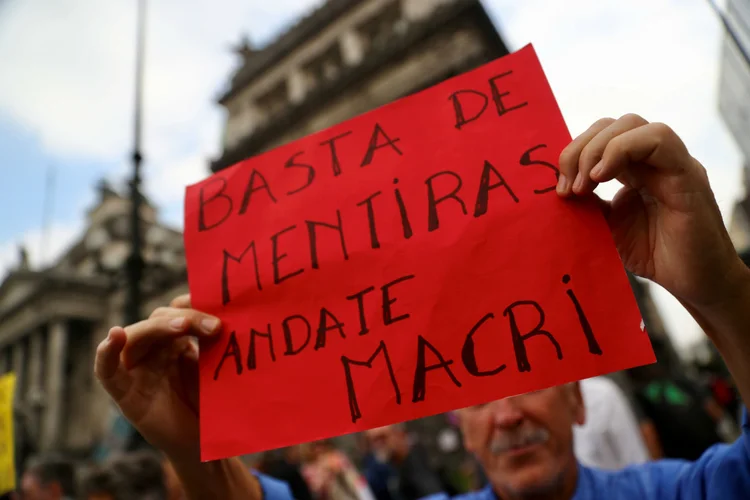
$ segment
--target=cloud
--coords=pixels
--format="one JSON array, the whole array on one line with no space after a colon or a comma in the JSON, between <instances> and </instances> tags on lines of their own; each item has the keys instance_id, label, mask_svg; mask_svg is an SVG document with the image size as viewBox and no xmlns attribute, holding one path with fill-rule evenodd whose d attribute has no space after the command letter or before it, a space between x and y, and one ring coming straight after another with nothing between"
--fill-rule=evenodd
<instances>
[{"instance_id":1,"label":"cloud","mask_svg":"<svg viewBox=\"0 0 750 500\"><path fill-rule=\"evenodd\" d=\"M83 224L75 223L70 225L61 224L51 225L46 232L36 228L28 231L13 241L0 244L0 277L4 277L9 271L18 267L19 263L19 249L22 244L28 252L30 264L33 269L40 269L54 262L66 250L73 244L76 238L82 236Z\"/></svg>"},{"instance_id":2,"label":"cloud","mask_svg":"<svg viewBox=\"0 0 750 500\"><path fill-rule=\"evenodd\" d=\"M0 49L4 78L0 78L0 113L38 136L44 149L52 156L68 162L121 162L116 175L129 178L133 128L136 2L103 2L96 0L70 0L61 3L53 0L14 1L7 4L0 19ZM207 173L206 160L218 151L222 116L214 99L238 62L229 49L248 31L253 40L263 42L271 38L272 32L318 4L322 0L277 0L271 4L233 0L211 2L168 0L147 3L143 141L146 176L160 182L152 190L159 204L175 202L176 183L198 181L197 164L204 161L203 176ZM181 171L188 164L189 173Z\"/></svg>"},{"instance_id":3,"label":"cloud","mask_svg":"<svg viewBox=\"0 0 750 500\"><path fill-rule=\"evenodd\" d=\"M0 79L0 110L39 135L46 150L59 155L105 157L120 153L126 139L126 130L121 125L127 123L130 103L125 99L131 95L133 58L129 41L132 37L133 13L123 2L88 2L72 0L68 2L14 1L8 5L0 24L0 58L3 62L4 78Z\"/></svg>"}]
</instances>

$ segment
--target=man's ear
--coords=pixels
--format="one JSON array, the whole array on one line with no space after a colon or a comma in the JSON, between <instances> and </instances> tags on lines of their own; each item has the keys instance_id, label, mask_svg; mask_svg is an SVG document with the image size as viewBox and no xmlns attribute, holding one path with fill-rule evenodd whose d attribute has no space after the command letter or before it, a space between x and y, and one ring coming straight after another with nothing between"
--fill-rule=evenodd
<instances>
[{"instance_id":1,"label":"man's ear","mask_svg":"<svg viewBox=\"0 0 750 500\"><path fill-rule=\"evenodd\" d=\"M465 450L470 453L474 453L475 451L471 437L468 431L467 422L467 418L466 411L471 411L465 408L463 409L454 410L453 412L456 416L458 420L459 427L461 431L462 436Z\"/></svg>"},{"instance_id":2,"label":"man's ear","mask_svg":"<svg viewBox=\"0 0 750 500\"><path fill-rule=\"evenodd\" d=\"M580 382L569 383L570 404L573 412L574 422L579 425L584 425L586 417L585 410L585 404L582 393Z\"/></svg>"}]
</instances>

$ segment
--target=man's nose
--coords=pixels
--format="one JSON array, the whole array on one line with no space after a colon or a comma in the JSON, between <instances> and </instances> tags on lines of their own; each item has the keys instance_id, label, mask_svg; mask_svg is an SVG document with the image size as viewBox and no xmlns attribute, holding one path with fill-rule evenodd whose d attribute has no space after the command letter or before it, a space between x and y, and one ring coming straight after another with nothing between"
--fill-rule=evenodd
<instances>
[{"instance_id":1,"label":"man's nose","mask_svg":"<svg viewBox=\"0 0 750 500\"><path fill-rule=\"evenodd\" d=\"M517 399L518 398L510 397L501 400L495 401L492 406L492 416L493 424L499 427L508 428L513 428L520 425L524 418L524 414Z\"/></svg>"}]
</instances>

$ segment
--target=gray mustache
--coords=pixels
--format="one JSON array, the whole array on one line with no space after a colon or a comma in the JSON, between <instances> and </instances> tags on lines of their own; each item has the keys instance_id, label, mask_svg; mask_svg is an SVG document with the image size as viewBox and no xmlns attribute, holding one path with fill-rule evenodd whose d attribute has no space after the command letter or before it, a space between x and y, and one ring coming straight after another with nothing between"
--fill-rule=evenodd
<instances>
[{"instance_id":1,"label":"gray mustache","mask_svg":"<svg viewBox=\"0 0 750 500\"><path fill-rule=\"evenodd\" d=\"M546 429L540 428L533 428L535 429L520 430L513 432L504 432L497 437L493 439L489 446L490 452L496 456L514 449L532 445L545 443L549 438L549 433Z\"/></svg>"}]
</instances>

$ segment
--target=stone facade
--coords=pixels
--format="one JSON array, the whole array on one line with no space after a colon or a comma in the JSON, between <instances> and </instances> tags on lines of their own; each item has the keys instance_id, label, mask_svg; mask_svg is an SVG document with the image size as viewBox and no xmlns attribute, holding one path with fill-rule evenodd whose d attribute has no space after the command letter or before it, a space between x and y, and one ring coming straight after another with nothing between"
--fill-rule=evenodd
<instances>
[{"instance_id":1,"label":"stone facade","mask_svg":"<svg viewBox=\"0 0 750 500\"><path fill-rule=\"evenodd\" d=\"M19 269L11 271L0 286L0 372L15 371L17 378L15 414L18 423L20 448L35 451L65 451L75 455L88 455L103 437L110 420L109 399L94 379L92 370L96 347L112 325L121 324L124 299L123 264L130 251L128 222L130 202L107 186L101 185L99 202L88 213L88 227L80 239L55 263L46 269L32 270L22 257ZM144 309L163 303L172 295L186 291L184 258L181 233L157 223L155 209L145 202L142 214L148 279L142 284L150 302Z\"/></svg>"},{"instance_id":2,"label":"stone facade","mask_svg":"<svg viewBox=\"0 0 750 500\"><path fill-rule=\"evenodd\" d=\"M478 0L330 0L263 50L255 50L244 44L240 50L243 64L232 78L229 87L219 100L226 113L222 155L211 164L212 170L217 171L250 156L328 127L507 54L507 49Z\"/></svg>"}]
</instances>

